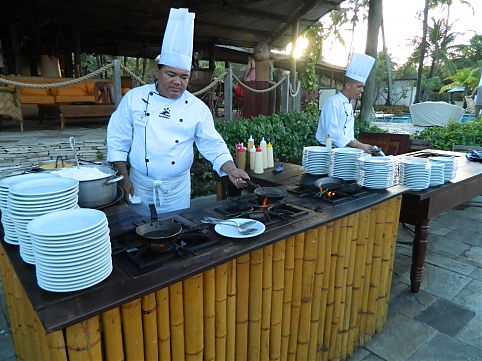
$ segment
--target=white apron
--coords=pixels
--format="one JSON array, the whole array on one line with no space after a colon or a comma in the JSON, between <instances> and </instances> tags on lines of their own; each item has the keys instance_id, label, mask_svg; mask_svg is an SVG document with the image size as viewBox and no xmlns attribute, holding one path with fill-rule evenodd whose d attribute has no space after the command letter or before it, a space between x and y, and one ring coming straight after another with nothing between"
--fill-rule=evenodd
<instances>
[{"instance_id":1,"label":"white apron","mask_svg":"<svg viewBox=\"0 0 482 361\"><path fill-rule=\"evenodd\" d=\"M177 177L166 180L160 180L143 175L131 167L130 178L134 188L134 194L141 197L142 205L140 212L145 216L150 215L149 204L154 204L158 214L189 208L190 206L191 184L189 171L183 173Z\"/></svg>"}]
</instances>

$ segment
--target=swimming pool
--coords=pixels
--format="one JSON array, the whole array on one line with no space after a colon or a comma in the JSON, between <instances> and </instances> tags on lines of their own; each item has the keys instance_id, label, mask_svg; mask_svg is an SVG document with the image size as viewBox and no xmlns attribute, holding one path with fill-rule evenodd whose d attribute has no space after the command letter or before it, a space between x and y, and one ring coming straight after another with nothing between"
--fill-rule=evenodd
<instances>
[{"instance_id":1,"label":"swimming pool","mask_svg":"<svg viewBox=\"0 0 482 361\"><path fill-rule=\"evenodd\" d=\"M408 124L412 123L411 117L410 113L404 113L398 116L379 118L376 120L377 122L390 123L399 123ZM474 116L471 114L464 114L462 117L460 122L463 123L470 121L474 119Z\"/></svg>"}]
</instances>

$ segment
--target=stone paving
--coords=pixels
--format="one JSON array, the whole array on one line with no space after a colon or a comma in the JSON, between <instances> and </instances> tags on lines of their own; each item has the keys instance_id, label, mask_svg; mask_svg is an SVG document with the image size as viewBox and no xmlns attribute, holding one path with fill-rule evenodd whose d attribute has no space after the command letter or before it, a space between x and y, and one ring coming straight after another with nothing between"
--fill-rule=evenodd
<instances>
[{"instance_id":1,"label":"stone paving","mask_svg":"<svg viewBox=\"0 0 482 361\"><path fill-rule=\"evenodd\" d=\"M428 240L428 247L424 279L419 293L413 295L409 290L409 279L411 259L411 242L413 235L411 228L400 225L399 230L389 308L387 319L382 331L350 357L349 361L466 361L482 361L482 195L469 202L449 211L432 220ZM9 326L2 286L0 278L0 361L16 361ZM51 136L69 137L73 133L89 136L89 131L85 128L68 130L63 131L53 130ZM20 136L19 132L0 132L0 142L6 137L10 137L12 141ZM95 133L106 131L94 126L90 131ZM25 134L20 137L24 143L29 136Z\"/></svg>"}]
</instances>

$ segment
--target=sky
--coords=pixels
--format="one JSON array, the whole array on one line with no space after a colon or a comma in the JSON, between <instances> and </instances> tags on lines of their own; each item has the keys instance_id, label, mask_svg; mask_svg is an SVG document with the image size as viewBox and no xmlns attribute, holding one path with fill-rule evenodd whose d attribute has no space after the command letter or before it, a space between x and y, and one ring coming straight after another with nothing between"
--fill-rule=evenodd
<instances>
[{"instance_id":1,"label":"sky","mask_svg":"<svg viewBox=\"0 0 482 361\"><path fill-rule=\"evenodd\" d=\"M422 36L422 21L418 20L417 13L423 11L424 0L383 0L383 11L385 30L388 52L392 54L392 58L397 64L401 65L407 60L411 53L410 40L417 35ZM468 44L469 39L476 34L482 34L482 0L467 0L473 5L475 16L469 7L461 4L455 0L451 8L450 20L453 25L452 31L463 33L457 41L459 44L463 43ZM325 61L332 64L342 66L346 66L352 37L351 26L347 26L344 38L346 47L342 46L341 43L328 40L330 43L325 42L325 47L323 53ZM354 47L354 52L364 52L366 44L366 23L358 25L355 29L353 40ZM429 19L433 16L440 18L439 14L433 10L429 10ZM382 49L381 31L378 43L379 52ZM321 19L323 23L328 15Z\"/></svg>"}]
</instances>

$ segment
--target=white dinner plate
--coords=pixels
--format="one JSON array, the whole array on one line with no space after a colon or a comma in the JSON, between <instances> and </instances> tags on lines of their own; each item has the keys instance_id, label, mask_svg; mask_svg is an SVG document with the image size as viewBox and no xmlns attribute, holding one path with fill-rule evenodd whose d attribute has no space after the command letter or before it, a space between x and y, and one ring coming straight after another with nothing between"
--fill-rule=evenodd
<instances>
[{"instance_id":1,"label":"white dinner plate","mask_svg":"<svg viewBox=\"0 0 482 361\"><path fill-rule=\"evenodd\" d=\"M29 232L41 236L70 235L88 231L99 226L105 222L106 218L105 214L101 211L87 208L77 208L79 209L74 209L58 211L47 214L34 219L33 221L29 223Z\"/></svg>"},{"instance_id":2,"label":"white dinner plate","mask_svg":"<svg viewBox=\"0 0 482 361\"><path fill-rule=\"evenodd\" d=\"M221 224L216 224L214 228L217 233L223 236L234 238L248 238L256 236L262 234L265 230L265 225L259 221L255 221L248 227L257 229L255 232L247 234L243 234L238 231L237 227L233 225ZM246 223L254 220L243 218L234 218L233 221L238 222L238 224L242 224Z\"/></svg>"},{"instance_id":3,"label":"white dinner plate","mask_svg":"<svg viewBox=\"0 0 482 361\"><path fill-rule=\"evenodd\" d=\"M40 179L35 179L26 181L13 185L9 189L9 193L20 196L28 196L26 197L34 196L45 196L58 194L62 194L65 192L70 191L78 187L79 181L67 178L57 177L59 178L51 179L46 178Z\"/></svg>"}]
</instances>

